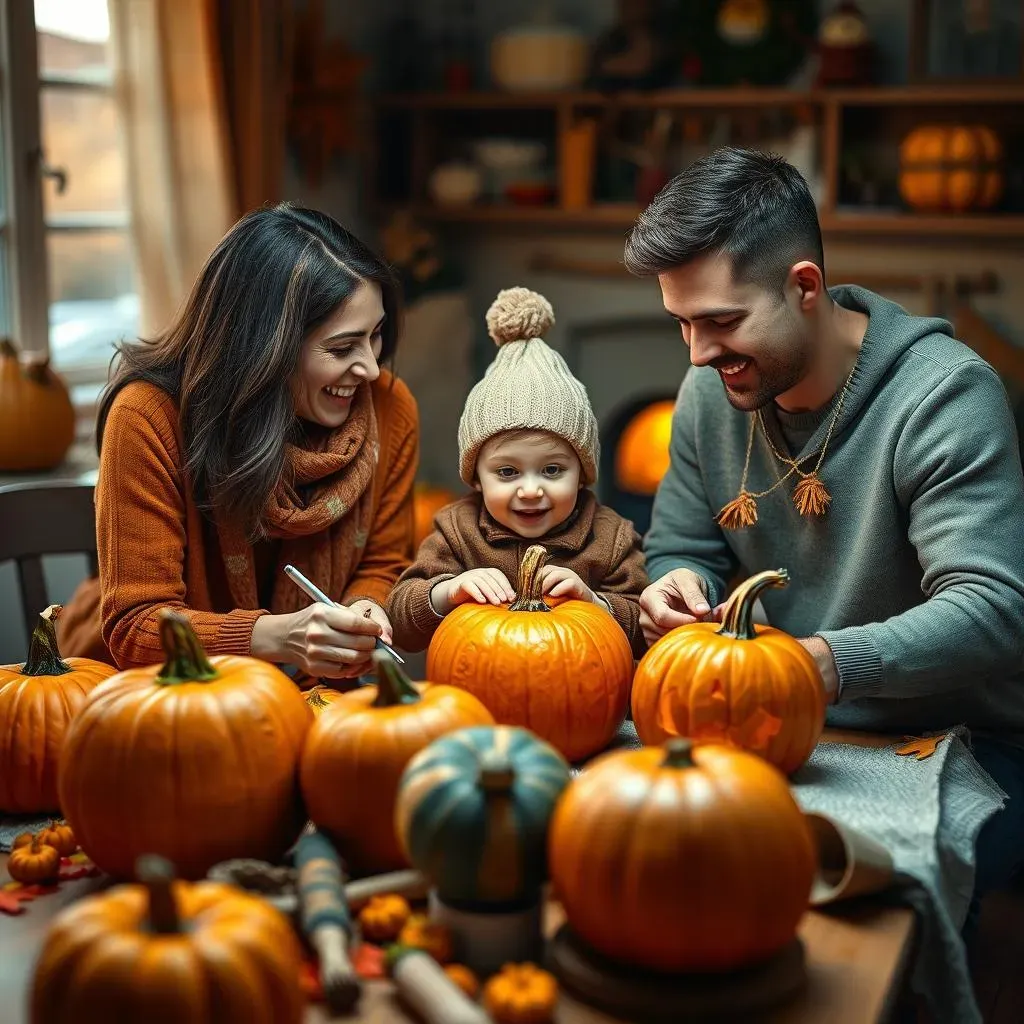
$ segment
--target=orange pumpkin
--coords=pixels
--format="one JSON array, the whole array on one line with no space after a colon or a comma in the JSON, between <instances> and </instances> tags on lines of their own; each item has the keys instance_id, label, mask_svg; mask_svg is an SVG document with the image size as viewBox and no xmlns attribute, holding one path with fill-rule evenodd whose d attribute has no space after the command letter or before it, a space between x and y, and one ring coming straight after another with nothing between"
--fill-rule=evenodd
<instances>
[{"instance_id":1,"label":"orange pumpkin","mask_svg":"<svg viewBox=\"0 0 1024 1024\"><path fill-rule=\"evenodd\" d=\"M206 656L186 618L178 612L164 611L160 621L161 638L167 658L165 665L125 670L98 688L70 727L60 762L59 787L61 805L83 851L104 871L129 878L138 857L152 851L173 860L184 877L201 878L213 864L238 857L276 862L292 844L306 820L298 793L298 760L313 715L293 681L273 665L249 656Z\"/></svg>"},{"instance_id":2,"label":"orange pumpkin","mask_svg":"<svg viewBox=\"0 0 1024 1024\"><path fill-rule=\"evenodd\" d=\"M303 956L288 920L266 902L235 887L214 882L187 883L173 880L173 870L158 857L141 858L138 872L141 884L127 884L74 902L53 920L36 963L31 990L32 1024L79 1024L83 1021L188 1021L215 1020L220 1024L302 1024L306 1005L299 982Z\"/></svg>"},{"instance_id":3,"label":"orange pumpkin","mask_svg":"<svg viewBox=\"0 0 1024 1024\"><path fill-rule=\"evenodd\" d=\"M38 834L41 841L57 849L62 857L70 857L78 848L77 841L71 828L67 824L51 821L46 828L42 829Z\"/></svg>"},{"instance_id":4,"label":"orange pumpkin","mask_svg":"<svg viewBox=\"0 0 1024 1024\"><path fill-rule=\"evenodd\" d=\"M342 691L320 684L316 684L304 693L304 699L315 715L318 716L345 693L350 691Z\"/></svg>"},{"instance_id":5,"label":"orange pumpkin","mask_svg":"<svg viewBox=\"0 0 1024 1024\"><path fill-rule=\"evenodd\" d=\"M382 894L372 896L366 906L361 909L358 917L361 936L364 941L378 943L395 941L411 915L411 909L407 900L399 894Z\"/></svg>"},{"instance_id":6,"label":"orange pumpkin","mask_svg":"<svg viewBox=\"0 0 1024 1024\"><path fill-rule=\"evenodd\" d=\"M54 847L43 842L39 834L36 834L30 843L13 849L9 855L7 866L11 878L24 884L47 882L55 880L59 873L61 855Z\"/></svg>"},{"instance_id":7,"label":"orange pumpkin","mask_svg":"<svg viewBox=\"0 0 1024 1024\"><path fill-rule=\"evenodd\" d=\"M558 749L570 761L576 761L606 748L622 722L628 702L634 660L626 635L614 619L596 604L575 600L547 604L542 596L540 574L548 553L540 544L527 548L521 564L516 601L507 607L470 603L457 607L441 621L429 645L426 666L429 679L462 688L477 696L501 724L525 727Z\"/></svg>"},{"instance_id":8,"label":"orange pumpkin","mask_svg":"<svg viewBox=\"0 0 1024 1024\"><path fill-rule=\"evenodd\" d=\"M47 360L22 361L9 339L0 339L0 471L38 471L52 469L62 462L73 441L75 433L75 413L66 385L49 367Z\"/></svg>"},{"instance_id":9,"label":"orange pumpkin","mask_svg":"<svg viewBox=\"0 0 1024 1024\"><path fill-rule=\"evenodd\" d=\"M411 683L390 655L374 651L378 683L342 694L313 724L301 758L301 787L311 820L334 841L341 854L355 870L379 872L406 867L409 863L395 835L394 813L399 781L410 758L440 736L466 726L493 724L493 718L481 702L467 692L452 687Z\"/></svg>"},{"instance_id":10,"label":"orange pumpkin","mask_svg":"<svg viewBox=\"0 0 1024 1024\"><path fill-rule=\"evenodd\" d=\"M669 451L672 419L676 403L670 400L651 403L631 419L622 432L615 453L615 476L618 487L635 494L644 495L653 495L669 467Z\"/></svg>"},{"instance_id":11,"label":"orange pumpkin","mask_svg":"<svg viewBox=\"0 0 1024 1024\"><path fill-rule=\"evenodd\" d=\"M452 958L452 935L446 926L430 920L425 914L413 914L403 927L399 935L397 944L402 947L419 949L427 953L440 964L447 964Z\"/></svg>"},{"instance_id":12,"label":"orange pumpkin","mask_svg":"<svg viewBox=\"0 0 1024 1024\"><path fill-rule=\"evenodd\" d=\"M785 570L768 571L755 575L737 587L724 608L722 624L700 622L678 627L657 640L639 662L632 687L632 713L638 736L644 744L658 744L671 736L721 740L757 753L789 775L803 764L814 748L824 726L825 708L822 679L812 657L797 640L780 630L752 623L753 605L760 592L768 586L785 586L789 578Z\"/></svg>"},{"instance_id":13,"label":"orange pumpkin","mask_svg":"<svg viewBox=\"0 0 1024 1024\"><path fill-rule=\"evenodd\" d=\"M417 482L414 489L414 496L415 544L417 548L434 529L434 518L441 509L457 500L457 495L447 489Z\"/></svg>"},{"instance_id":14,"label":"orange pumpkin","mask_svg":"<svg viewBox=\"0 0 1024 1024\"><path fill-rule=\"evenodd\" d=\"M33 833L29 832L25 832L17 835L12 842L11 849L18 849L19 847L31 845L35 837Z\"/></svg>"},{"instance_id":15,"label":"orange pumpkin","mask_svg":"<svg viewBox=\"0 0 1024 1024\"><path fill-rule=\"evenodd\" d=\"M549 853L554 890L576 935L595 950L623 964L663 972L711 972L728 970L766 959L790 943L808 903L816 866L816 853L809 828L781 773L762 759L735 748L674 738L661 747L610 752L593 761L565 790L554 813L549 834Z\"/></svg>"},{"instance_id":16,"label":"orange pumpkin","mask_svg":"<svg viewBox=\"0 0 1024 1024\"><path fill-rule=\"evenodd\" d=\"M58 647L54 627L62 606L52 604L40 616L32 635L28 658L25 664L0 667L0 811L18 814L35 814L57 811L60 807L57 782L59 758L69 723L95 687L118 671L113 666L83 658L62 659Z\"/></svg>"},{"instance_id":17,"label":"orange pumpkin","mask_svg":"<svg viewBox=\"0 0 1024 1024\"><path fill-rule=\"evenodd\" d=\"M554 1019L559 993L559 986L554 976L531 963L508 963L485 983L483 994L483 1006L497 1024L547 1024Z\"/></svg>"},{"instance_id":18,"label":"orange pumpkin","mask_svg":"<svg viewBox=\"0 0 1024 1024\"><path fill-rule=\"evenodd\" d=\"M475 973L464 964L450 963L443 967L444 974L471 1000L476 1000L480 992L480 983Z\"/></svg>"},{"instance_id":19,"label":"orange pumpkin","mask_svg":"<svg viewBox=\"0 0 1024 1024\"><path fill-rule=\"evenodd\" d=\"M925 211L959 212L990 209L1002 196L1004 181L1004 151L1000 139L990 128L980 125L927 125L916 128L905 137L900 148L899 191L905 202L914 209Z\"/></svg>"}]
</instances>

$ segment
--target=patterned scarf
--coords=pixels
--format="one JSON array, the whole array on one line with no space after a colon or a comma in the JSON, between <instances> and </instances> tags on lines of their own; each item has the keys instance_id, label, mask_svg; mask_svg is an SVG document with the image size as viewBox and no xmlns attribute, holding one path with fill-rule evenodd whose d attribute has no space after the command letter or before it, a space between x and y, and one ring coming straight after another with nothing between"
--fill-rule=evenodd
<instances>
[{"instance_id":1,"label":"patterned scarf","mask_svg":"<svg viewBox=\"0 0 1024 1024\"><path fill-rule=\"evenodd\" d=\"M379 456L378 428L369 384L358 387L349 416L342 427L328 435L323 451L287 444L287 469L268 501L264 519L270 537L282 539L274 580L270 611L276 614L289 613L310 605L310 598L283 574L283 565L291 563L335 601L340 599L361 559L371 524L373 491L371 487ZM254 609L260 607L253 550L239 524L227 524L218 520L217 529L232 597L237 608Z\"/></svg>"}]
</instances>

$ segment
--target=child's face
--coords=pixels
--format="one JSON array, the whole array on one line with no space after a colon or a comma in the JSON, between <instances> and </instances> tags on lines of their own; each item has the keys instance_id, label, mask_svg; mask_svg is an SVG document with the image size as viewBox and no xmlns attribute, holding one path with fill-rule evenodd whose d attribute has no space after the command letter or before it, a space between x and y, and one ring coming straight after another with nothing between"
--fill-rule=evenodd
<instances>
[{"instance_id":1,"label":"child's face","mask_svg":"<svg viewBox=\"0 0 1024 1024\"><path fill-rule=\"evenodd\" d=\"M477 459L477 484L488 512L499 523L525 538L539 538L565 522L575 507L580 486L581 468L579 459L571 445L560 437L541 431L518 431L496 435L484 444Z\"/></svg>"}]
</instances>

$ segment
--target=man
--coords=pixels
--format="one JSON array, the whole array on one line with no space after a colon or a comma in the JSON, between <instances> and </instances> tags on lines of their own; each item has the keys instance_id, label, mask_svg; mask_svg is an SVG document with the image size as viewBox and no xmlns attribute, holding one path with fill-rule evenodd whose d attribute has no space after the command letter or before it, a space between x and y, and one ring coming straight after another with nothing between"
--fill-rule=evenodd
<instances>
[{"instance_id":1,"label":"man","mask_svg":"<svg viewBox=\"0 0 1024 1024\"><path fill-rule=\"evenodd\" d=\"M779 157L726 148L691 166L667 185L638 219L625 246L625 264L634 275L658 277L666 311L680 324L692 365L680 389L672 430L670 468L657 493L645 546L651 585L641 597L642 626L649 641L678 625L716 616L730 580L769 568L787 567L792 582L762 598L769 622L800 639L820 667L831 726L913 735L966 723L973 735L975 756L1011 798L978 837L977 890L1003 885L1024 858L1024 486L1015 428L1004 387L993 369L953 337L945 320L911 316L899 306L859 286L825 288L822 244L815 206L800 173Z\"/></svg>"}]
</instances>

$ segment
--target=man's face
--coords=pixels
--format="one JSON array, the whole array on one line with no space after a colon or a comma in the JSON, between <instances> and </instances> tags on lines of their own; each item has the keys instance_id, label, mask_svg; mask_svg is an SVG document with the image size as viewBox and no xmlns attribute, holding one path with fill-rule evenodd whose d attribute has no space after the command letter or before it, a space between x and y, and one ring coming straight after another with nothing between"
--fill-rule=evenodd
<instances>
[{"instance_id":1,"label":"man's face","mask_svg":"<svg viewBox=\"0 0 1024 1024\"><path fill-rule=\"evenodd\" d=\"M734 282L728 255L706 256L659 275L665 310L680 323L683 337L689 349L691 363L696 366L710 365L719 372L728 400L735 408L745 411L760 409L798 384L811 369L815 345L808 321L800 307L800 293L796 285L787 285L783 295L754 283Z\"/></svg>"}]
</instances>

